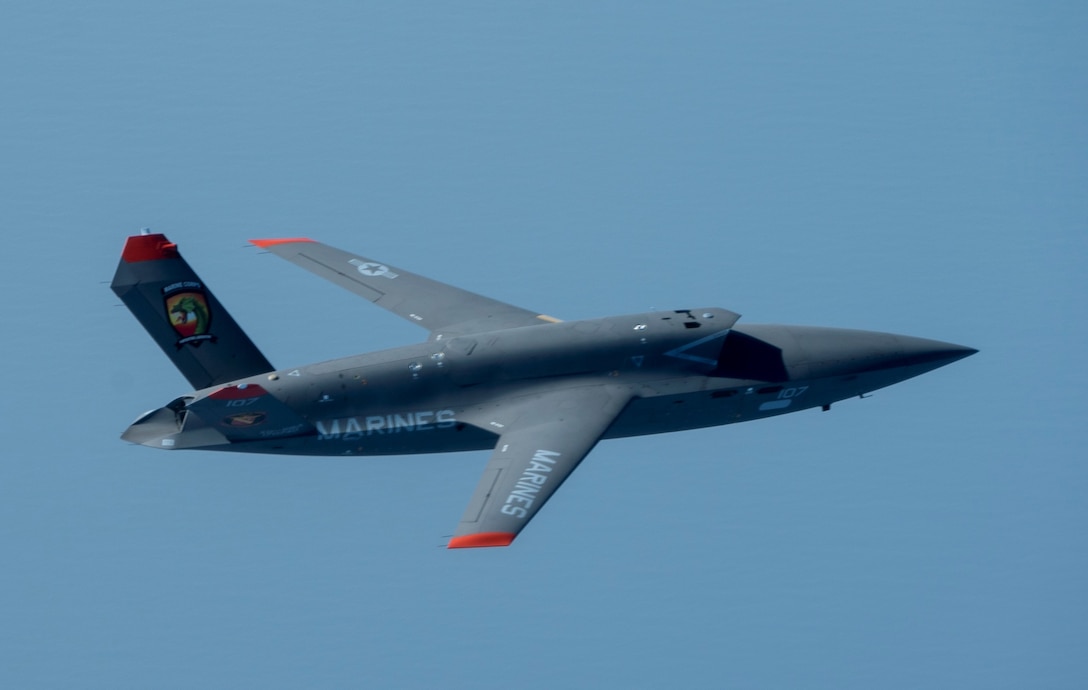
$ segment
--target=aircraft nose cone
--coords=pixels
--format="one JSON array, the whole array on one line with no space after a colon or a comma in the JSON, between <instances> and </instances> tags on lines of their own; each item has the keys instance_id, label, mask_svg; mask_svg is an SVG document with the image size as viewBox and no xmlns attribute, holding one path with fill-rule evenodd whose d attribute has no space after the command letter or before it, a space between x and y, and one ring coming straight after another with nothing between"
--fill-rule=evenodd
<instances>
[{"instance_id":1,"label":"aircraft nose cone","mask_svg":"<svg viewBox=\"0 0 1088 690\"><path fill-rule=\"evenodd\" d=\"M945 342L908 336L896 336L903 361L903 366L933 363L934 367L943 366L977 353L977 349Z\"/></svg>"},{"instance_id":2,"label":"aircraft nose cone","mask_svg":"<svg viewBox=\"0 0 1088 690\"><path fill-rule=\"evenodd\" d=\"M886 333L829 328L800 327L792 329L813 377L858 374L869 372L900 370L908 378L946 365L975 353L975 349L941 341Z\"/></svg>"}]
</instances>

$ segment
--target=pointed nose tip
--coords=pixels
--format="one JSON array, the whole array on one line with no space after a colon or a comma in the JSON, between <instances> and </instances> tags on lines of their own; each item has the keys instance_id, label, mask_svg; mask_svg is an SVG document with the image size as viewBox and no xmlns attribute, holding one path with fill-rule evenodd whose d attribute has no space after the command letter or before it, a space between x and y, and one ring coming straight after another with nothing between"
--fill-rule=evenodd
<instances>
[{"instance_id":1,"label":"pointed nose tip","mask_svg":"<svg viewBox=\"0 0 1088 690\"><path fill-rule=\"evenodd\" d=\"M978 349L945 342L908 336L897 336L902 355L908 365L932 363L942 366L977 353Z\"/></svg>"},{"instance_id":2,"label":"pointed nose tip","mask_svg":"<svg viewBox=\"0 0 1088 690\"><path fill-rule=\"evenodd\" d=\"M784 350L788 364L800 360L807 368L806 375L816 378L845 375L859 375L871 372L899 370L904 377L909 378L946 365L975 353L975 349L947 342L881 332L819 327L789 327L797 346L794 350Z\"/></svg>"},{"instance_id":3,"label":"pointed nose tip","mask_svg":"<svg viewBox=\"0 0 1088 690\"><path fill-rule=\"evenodd\" d=\"M956 355L957 359L962 358L976 354L980 351L975 348L964 346L953 345L952 347L956 349Z\"/></svg>"}]
</instances>

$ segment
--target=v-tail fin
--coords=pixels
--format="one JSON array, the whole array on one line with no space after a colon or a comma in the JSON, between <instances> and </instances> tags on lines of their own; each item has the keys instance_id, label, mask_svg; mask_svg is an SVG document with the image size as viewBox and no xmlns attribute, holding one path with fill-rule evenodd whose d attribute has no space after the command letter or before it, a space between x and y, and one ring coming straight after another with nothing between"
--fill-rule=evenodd
<instances>
[{"instance_id":1,"label":"v-tail fin","mask_svg":"<svg viewBox=\"0 0 1088 690\"><path fill-rule=\"evenodd\" d=\"M127 238L111 287L195 389L200 389L272 371L273 367L183 258L174 244L161 234L141 234Z\"/></svg>"}]
</instances>

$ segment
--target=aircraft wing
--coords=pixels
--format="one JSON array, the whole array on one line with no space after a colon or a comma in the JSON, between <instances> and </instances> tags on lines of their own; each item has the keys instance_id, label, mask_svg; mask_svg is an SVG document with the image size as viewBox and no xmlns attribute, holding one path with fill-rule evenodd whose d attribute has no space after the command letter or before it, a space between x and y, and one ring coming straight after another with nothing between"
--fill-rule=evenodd
<instances>
[{"instance_id":1,"label":"aircraft wing","mask_svg":"<svg viewBox=\"0 0 1088 690\"><path fill-rule=\"evenodd\" d=\"M577 388L560 388L466 412L457 416L484 428L500 431L501 435L453 538L448 544L449 548L508 546L594 446L632 397L627 389L614 386L594 385Z\"/></svg>"},{"instance_id":2,"label":"aircraft wing","mask_svg":"<svg viewBox=\"0 0 1088 690\"><path fill-rule=\"evenodd\" d=\"M406 319L431 331L435 340L452 335L458 335L554 322L559 320L470 292L371 259L346 252L306 238L250 240L253 244L296 264Z\"/></svg>"}]
</instances>

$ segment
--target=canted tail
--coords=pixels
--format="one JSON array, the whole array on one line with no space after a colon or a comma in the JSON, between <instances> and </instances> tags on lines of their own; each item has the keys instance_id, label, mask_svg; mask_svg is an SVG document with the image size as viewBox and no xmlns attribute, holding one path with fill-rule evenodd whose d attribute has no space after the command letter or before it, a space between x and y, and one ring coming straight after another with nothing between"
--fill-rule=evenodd
<instances>
[{"instance_id":1,"label":"canted tail","mask_svg":"<svg viewBox=\"0 0 1088 690\"><path fill-rule=\"evenodd\" d=\"M161 234L141 234L127 238L111 287L195 389L200 389L271 371L273 367L183 258L174 244Z\"/></svg>"}]
</instances>

